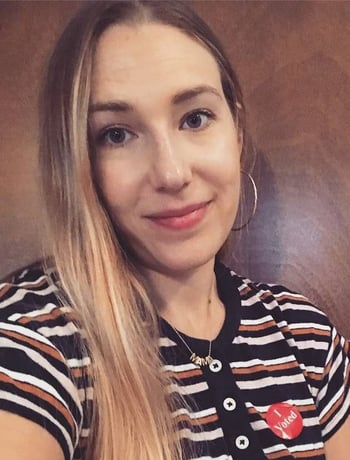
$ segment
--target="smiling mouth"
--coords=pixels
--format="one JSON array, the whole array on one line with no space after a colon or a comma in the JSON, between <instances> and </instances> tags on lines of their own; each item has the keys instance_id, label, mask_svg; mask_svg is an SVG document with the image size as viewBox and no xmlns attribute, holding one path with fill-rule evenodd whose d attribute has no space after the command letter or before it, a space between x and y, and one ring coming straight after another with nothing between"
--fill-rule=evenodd
<instances>
[{"instance_id":1,"label":"smiling mouth","mask_svg":"<svg viewBox=\"0 0 350 460\"><path fill-rule=\"evenodd\" d=\"M203 202L191 205L178 209L167 210L147 216L146 217L152 221L156 225L170 229L177 230L186 229L191 228L200 223L206 214L210 201L205 201L207 202Z\"/></svg>"}]
</instances>

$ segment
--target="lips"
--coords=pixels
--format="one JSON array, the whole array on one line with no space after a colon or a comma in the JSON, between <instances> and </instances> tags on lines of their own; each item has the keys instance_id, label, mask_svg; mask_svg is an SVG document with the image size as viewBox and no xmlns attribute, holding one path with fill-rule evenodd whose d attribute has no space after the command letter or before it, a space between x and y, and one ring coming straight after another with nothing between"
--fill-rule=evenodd
<instances>
[{"instance_id":1,"label":"lips","mask_svg":"<svg viewBox=\"0 0 350 460\"><path fill-rule=\"evenodd\" d=\"M184 229L192 227L199 223L204 217L206 213L208 206L210 202L207 201L188 205L184 207L176 209L168 209L145 216L149 219L154 223L163 227L176 230Z\"/></svg>"},{"instance_id":2,"label":"lips","mask_svg":"<svg viewBox=\"0 0 350 460\"><path fill-rule=\"evenodd\" d=\"M203 202L186 206L182 208L176 209L170 209L150 214L152 215L147 215L146 217L153 219L162 218L181 217L191 213L192 212L205 206L209 203L206 201L207 202Z\"/></svg>"}]
</instances>

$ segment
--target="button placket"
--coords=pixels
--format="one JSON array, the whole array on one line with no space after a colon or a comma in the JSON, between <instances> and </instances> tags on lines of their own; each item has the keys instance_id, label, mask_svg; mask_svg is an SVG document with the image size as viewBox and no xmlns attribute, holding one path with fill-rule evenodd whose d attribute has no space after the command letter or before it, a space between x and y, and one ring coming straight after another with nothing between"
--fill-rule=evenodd
<instances>
[{"instance_id":1,"label":"button placket","mask_svg":"<svg viewBox=\"0 0 350 460\"><path fill-rule=\"evenodd\" d=\"M227 358L226 351L221 350L217 351L214 344L213 354L215 358L211 364L203 369L207 379L209 387L213 390L214 399L217 410L229 451L233 458L253 458L257 460L267 459L258 446L257 436L254 432L249 422L249 415L243 398L239 388L235 382L235 378L230 363Z\"/></svg>"}]
</instances>

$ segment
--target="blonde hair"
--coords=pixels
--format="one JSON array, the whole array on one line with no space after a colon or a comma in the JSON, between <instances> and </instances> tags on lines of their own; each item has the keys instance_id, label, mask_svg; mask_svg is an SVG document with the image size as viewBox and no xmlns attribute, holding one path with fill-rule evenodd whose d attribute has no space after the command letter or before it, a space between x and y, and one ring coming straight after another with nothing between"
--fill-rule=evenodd
<instances>
[{"instance_id":1,"label":"blonde hair","mask_svg":"<svg viewBox=\"0 0 350 460\"><path fill-rule=\"evenodd\" d=\"M92 460L179 460L184 458L175 421L170 414L177 400L169 392L170 379L161 369L158 345L159 334L157 312L148 297L135 266L121 244L100 198L94 181L93 152L89 145L88 120L92 63L96 44L103 31L111 25L128 22L135 23L151 21L172 25L202 43L217 60L221 74L224 93L234 115L238 115L240 127L244 130L243 105L239 84L218 42L204 22L191 11L188 6L176 1L132 1L104 2L98 1L82 9L65 30L51 58L42 97L40 162L47 210L51 251L67 301L74 307L85 335L92 362L92 375L94 391L94 409L91 435L86 457Z\"/></svg>"}]
</instances>

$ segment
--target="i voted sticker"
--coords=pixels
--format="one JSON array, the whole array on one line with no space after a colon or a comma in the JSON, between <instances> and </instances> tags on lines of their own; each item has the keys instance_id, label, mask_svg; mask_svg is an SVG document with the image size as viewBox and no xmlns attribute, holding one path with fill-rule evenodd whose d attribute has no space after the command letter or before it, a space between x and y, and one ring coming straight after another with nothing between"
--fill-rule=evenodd
<instances>
[{"instance_id":1,"label":"i voted sticker","mask_svg":"<svg viewBox=\"0 0 350 460\"><path fill-rule=\"evenodd\" d=\"M278 403L271 405L266 415L266 420L270 428L274 434L283 439L287 439L289 440L294 439L299 436L303 428L303 421L302 417L300 413L296 407L290 404L286 403Z\"/></svg>"}]
</instances>

